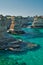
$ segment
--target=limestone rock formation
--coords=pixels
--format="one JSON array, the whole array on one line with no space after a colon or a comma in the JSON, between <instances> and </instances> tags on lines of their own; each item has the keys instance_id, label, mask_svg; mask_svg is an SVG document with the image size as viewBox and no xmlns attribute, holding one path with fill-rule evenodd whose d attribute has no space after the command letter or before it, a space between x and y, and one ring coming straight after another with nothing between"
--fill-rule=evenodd
<instances>
[{"instance_id":1,"label":"limestone rock formation","mask_svg":"<svg viewBox=\"0 0 43 65\"><path fill-rule=\"evenodd\" d=\"M22 52L28 50L36 50L40 48L40 45L32 43L28 42L30 43L28 43L18 40L15 39L15 40L12 38L8 38L10 39L5 39L7 40L0 41L0 49L3 50L8 50L16 52Z\"/></svg>"}]
</instances>

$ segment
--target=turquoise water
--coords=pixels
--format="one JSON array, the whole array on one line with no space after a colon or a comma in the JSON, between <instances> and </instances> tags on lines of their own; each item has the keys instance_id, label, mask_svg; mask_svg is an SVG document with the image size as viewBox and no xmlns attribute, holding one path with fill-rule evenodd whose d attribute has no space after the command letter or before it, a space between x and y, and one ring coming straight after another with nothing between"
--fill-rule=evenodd
<instances>
[{"instance_id":1,"label":"turquoise water","mask_svg":"<svg viewBox=\"0 0 43 65\"><path fill-rule=\"evenodd\" d=\"M17 54L10 52L6 51L8 52L4 51L0 51L0 65L43 65L43 29L32 29L24 28L23 30L28 34L20 35L12 35L14 38L21 39L26 42L32 42L38 44L40 44L41 48L34 51L28 51L24 53Z\"/></svg>"}]
</instances>

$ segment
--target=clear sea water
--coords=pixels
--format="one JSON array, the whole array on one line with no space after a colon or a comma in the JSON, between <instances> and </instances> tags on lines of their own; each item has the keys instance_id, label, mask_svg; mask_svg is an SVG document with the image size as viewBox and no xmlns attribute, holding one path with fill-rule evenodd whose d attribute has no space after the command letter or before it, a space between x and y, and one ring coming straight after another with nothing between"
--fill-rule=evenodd
<instances>
[{"instance_id":1,"label":"clear sea water","mask_svg":"<svg viewBox=\"0 0 43 65\"><path fill-rule=\"evenodd\" d=\"M21 39L26 42L30 42L38 44L40 44L40 48L36 50L32 51L28 51L24 53L16 54L11 52L5 51L1 51L0 49L0 65L43 65L43 29L36 29L38 28L34 29L28 28L23 28L23 30L28 34L18 35L10 35L14 37L14 38Z\"/></svg>"}]
</instances>

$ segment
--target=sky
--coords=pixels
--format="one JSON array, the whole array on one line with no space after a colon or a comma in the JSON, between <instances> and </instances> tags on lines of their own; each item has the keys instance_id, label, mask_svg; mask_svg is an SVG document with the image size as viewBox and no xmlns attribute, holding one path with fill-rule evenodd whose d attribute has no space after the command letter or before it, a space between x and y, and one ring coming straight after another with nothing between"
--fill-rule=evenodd
<instances>
[{"instance_id":1,"label":"sky","mask_svg":"<svg viewBox=\"0 0 43 65\"><path fill-rule=\"evenodd\" d=\"M17 16L32 16L39 15L43 15L43 0L0 0L0 14L7 15L11 15L14 16L12 15Z\"/></svg>"}]
</instances>

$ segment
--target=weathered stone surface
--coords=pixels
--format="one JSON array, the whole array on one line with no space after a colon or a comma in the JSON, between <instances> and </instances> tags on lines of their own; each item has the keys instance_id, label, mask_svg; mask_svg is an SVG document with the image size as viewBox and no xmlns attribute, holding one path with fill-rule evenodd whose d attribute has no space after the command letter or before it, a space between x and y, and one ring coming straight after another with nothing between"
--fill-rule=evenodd
<instances>
[{"instance_id":1,"label":"weathered stone surface","mask_svg":"<svg viewBox=\"0 0 43 65\"><path fill-rule=\"evenodd\" d=\"M7 33L14 34L25 34L25 32L23 31L10 31Z\"/></svg>"},{"instance_id":2,"label":"weathered stone surface","mask_svg":"<svg viewBox=\"0 0 43 65\"><path fill-rule=\"evenodd\" d=\"M4 50L8 50L16 52L14 51L19 52L20 52L28 50L35 50L40 48L40 45L32 43L28 42L30 43L26 43L22 41L12 39L6 40L8 39L1 41L0 42L0 49Z\"/></svg>"}]
</instances>

